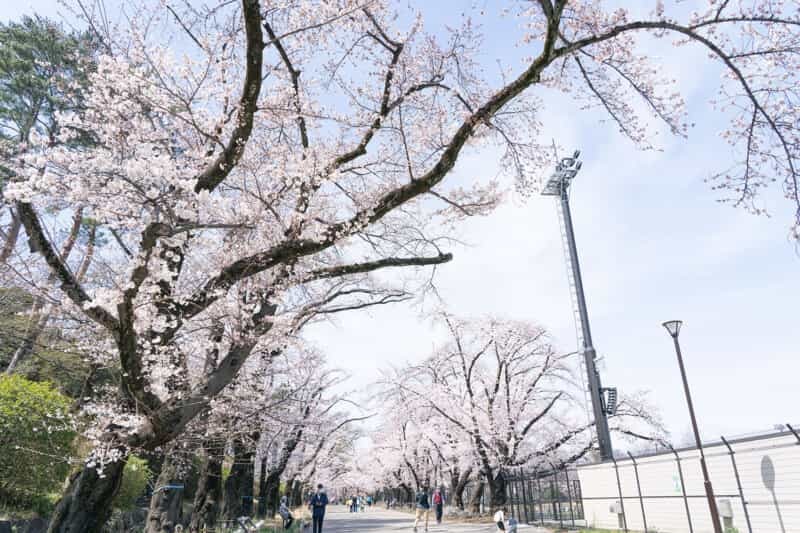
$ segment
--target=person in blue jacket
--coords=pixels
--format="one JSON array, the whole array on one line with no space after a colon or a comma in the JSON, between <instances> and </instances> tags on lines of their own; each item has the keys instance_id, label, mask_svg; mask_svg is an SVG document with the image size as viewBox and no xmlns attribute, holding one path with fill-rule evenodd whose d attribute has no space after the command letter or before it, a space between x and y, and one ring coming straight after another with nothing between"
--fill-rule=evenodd
<instances>
[{"instance_id":1,"label":"person in blue jacket","mask_svg":"<svg viewBox=\"0 0 800 533\"><path fill-rule=\"evenodd\" d=\"M312 513L313 527L313 533L322 533L324 514L325 516L325 510L328 503L328 498L322 484L317 485L317 491L311 498L309 504Z\"/></svg>"}]
</instances>

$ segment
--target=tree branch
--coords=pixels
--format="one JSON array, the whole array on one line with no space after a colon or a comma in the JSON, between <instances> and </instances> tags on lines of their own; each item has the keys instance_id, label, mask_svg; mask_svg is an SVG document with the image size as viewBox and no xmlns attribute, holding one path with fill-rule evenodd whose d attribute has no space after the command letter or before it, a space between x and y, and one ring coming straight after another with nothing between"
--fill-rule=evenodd
<instances>
[{"instance_id":1,"label":"tree branch","mask_svg":"<svg viewBox=\"0 0 800 533\"><path fill-rule=\"evenodd\" d=\"M260 0L242 0L244 21L246 37L246 66L244 83L237 113L237 124L232 133L229 142L217 159L207 167L203 173L199 175L194 189L196 194L205 191L211 192L226 178L239 161L252 132L253 124L262 82L262 68L264 43L261 28Z\"/></svg>"},{"instance_id":2,"label":"tree branch","mask_svg":"<svg viewBox=\"0 0 800 533\"><path fill-rule=\"evenodd\" d=\"M311 272L304 282L321 279L338 277L355 274L371 272L380 269L394 267L417 266L437 265L451 261L454 256L450 253L440 253L439 255L430 257L417 257L405 258L391 257L369 262L344 265L315 270Z\"/></svg>"},{"instance_id":3,"label":"tree branch","mask_svg":"<svg viewBox=\"0 0 800 533\"><path fill-rule=\"evenodd\" d=\"M28 203L18 202L16 208L29 239L29 245L31 252L41 254L52 271L61 283L60 288L67 296L93 320L103 326L112 333L117 334L119 327L119 322L111 313L100 307L92 305L92 300L61 259L47 238L32 205Z\"/></svg>"}]
</instances>

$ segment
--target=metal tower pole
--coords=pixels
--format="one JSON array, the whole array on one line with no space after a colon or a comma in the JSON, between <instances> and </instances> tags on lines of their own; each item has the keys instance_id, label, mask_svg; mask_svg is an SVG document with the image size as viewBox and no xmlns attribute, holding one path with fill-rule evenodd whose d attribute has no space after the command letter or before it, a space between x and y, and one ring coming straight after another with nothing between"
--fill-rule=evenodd
<instances>
[{"instance_id":1,"label":"metal tower pole","mask_svg":"<svg viewBox=\"0 0 800 533\"><path fill-rule=\"evenodd\" d=\"M593 346L577 250L571 216L568 192L569 181L565 178L561 183L560 200L563 213L571 266L574 280L583 339L583 353L594 416L601 457L604 460L610 460L613 456L610 434L603 401L600 378L595 365L596 352Z\"/></svg>"},{"instance_id":2,"label":"metal tower pole","mask_svg":"<svg viewBox=\"0 0 800 533\"><path fill-rule=\"evenodd\" d=\"M562 158L558 163L554 172L545 184L541 194L545 196L559 196L559 211L562 228L562 239L567 250L569 266L568 275L573 303L577 310L576 321L580 321L580 343L583 349L584 363L588 380L587 388L591 399L600 453L603 460L614 459L608 423L606 416L614 412L616 405L616 389L602 389L599 374L595 366L596 354L592 340L571 215L568 191L571 180L576 176L582 164L579 160L580 152L576 150L571 157ZM604 400L605 391L609 391L608 406Z\"/></svg>"}]
</instances>

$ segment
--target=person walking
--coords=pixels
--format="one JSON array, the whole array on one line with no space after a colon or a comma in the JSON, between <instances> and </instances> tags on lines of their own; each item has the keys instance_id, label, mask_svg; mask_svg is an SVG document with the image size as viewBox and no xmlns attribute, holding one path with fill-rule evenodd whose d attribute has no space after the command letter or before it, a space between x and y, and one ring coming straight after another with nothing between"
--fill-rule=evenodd
<instances>
[{"instance_id":1,"label":"person walking","mask_svg":"<svg viewBox=\"0 0 800 533\"><path fill-rule=\"evenodd\" d=\"M512 516L509 516L507 520L508 528L508 533L517 533L517 527L518 523L516 519Z\"/></svg>"},{"instance_id":2,"label":"person walking","mask_svg":"<svg viewBox=\"0 0 800 533\"><path fill-rule=\"evenodd\" d=\"M505 517L504 508L500 508L493 516L493 520L497 527L497 531L505 531Z\"/></svg>"},{"instance_id":3,"label":"person walking","mask_svg":"<svg viewBox=\"0 0 800 533\"><path fill-rule=\"evenodd\" d=\"M417 492L415 497L416 503L416 511L413 531L417 533L420 520L424 517L425 532L428 532L428 525L430 508L430 504L428 496L428 487L426 486Z\"/></svg>"},{"instance_id":4,"label":"person walking","mask_svg":"<svg viewBox=\"0 0 800 533\"><path fill-rule=\"evenodd\" d=\"M434 493L432 498L435 511L435 515L437 524L441 524L442 520L444 499L441 489L436 489Z\"/></svg>"},{"instance_id":5,"label":"person walking","mask_svg":"<svg viewBox=\"0 0 800 533\"><path fill-rule=\"evenodd\" d=\"M318 484L316 493L310 498L309 506L312 512L313 528L313 533L322 533L323 529L323 521L327 504L328 504L328 498L326 493L322 484Z\"/></svg>"}]
</instances>

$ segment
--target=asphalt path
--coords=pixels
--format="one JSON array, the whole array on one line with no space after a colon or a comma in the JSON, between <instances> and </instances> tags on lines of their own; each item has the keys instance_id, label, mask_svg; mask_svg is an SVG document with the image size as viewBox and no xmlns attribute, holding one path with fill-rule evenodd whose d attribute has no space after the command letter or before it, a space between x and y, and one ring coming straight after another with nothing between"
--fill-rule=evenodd
<instances>
[{"instance_id":1,"label":"asphalt path","mask_svg":"<svg viewBox=\"0 0 800 533\"><path fill-rule=\"evenodd\" d=\"M324 522L323 533L368 533L413 532L414 516L409 513L373 507L368 511L351 514L345 506L333 505L328 507ZM488 521L482 524L470 524L456 523L445 519L440 526L435 523L434 513L430 512L429 533L488 533L496 531L496 526ZM536 528L525 527L520 530L529 533L534 533L538 531L547 531ZM419 533L426 531L423 523L418 528Z\"/></svg>"}]
</instances>

